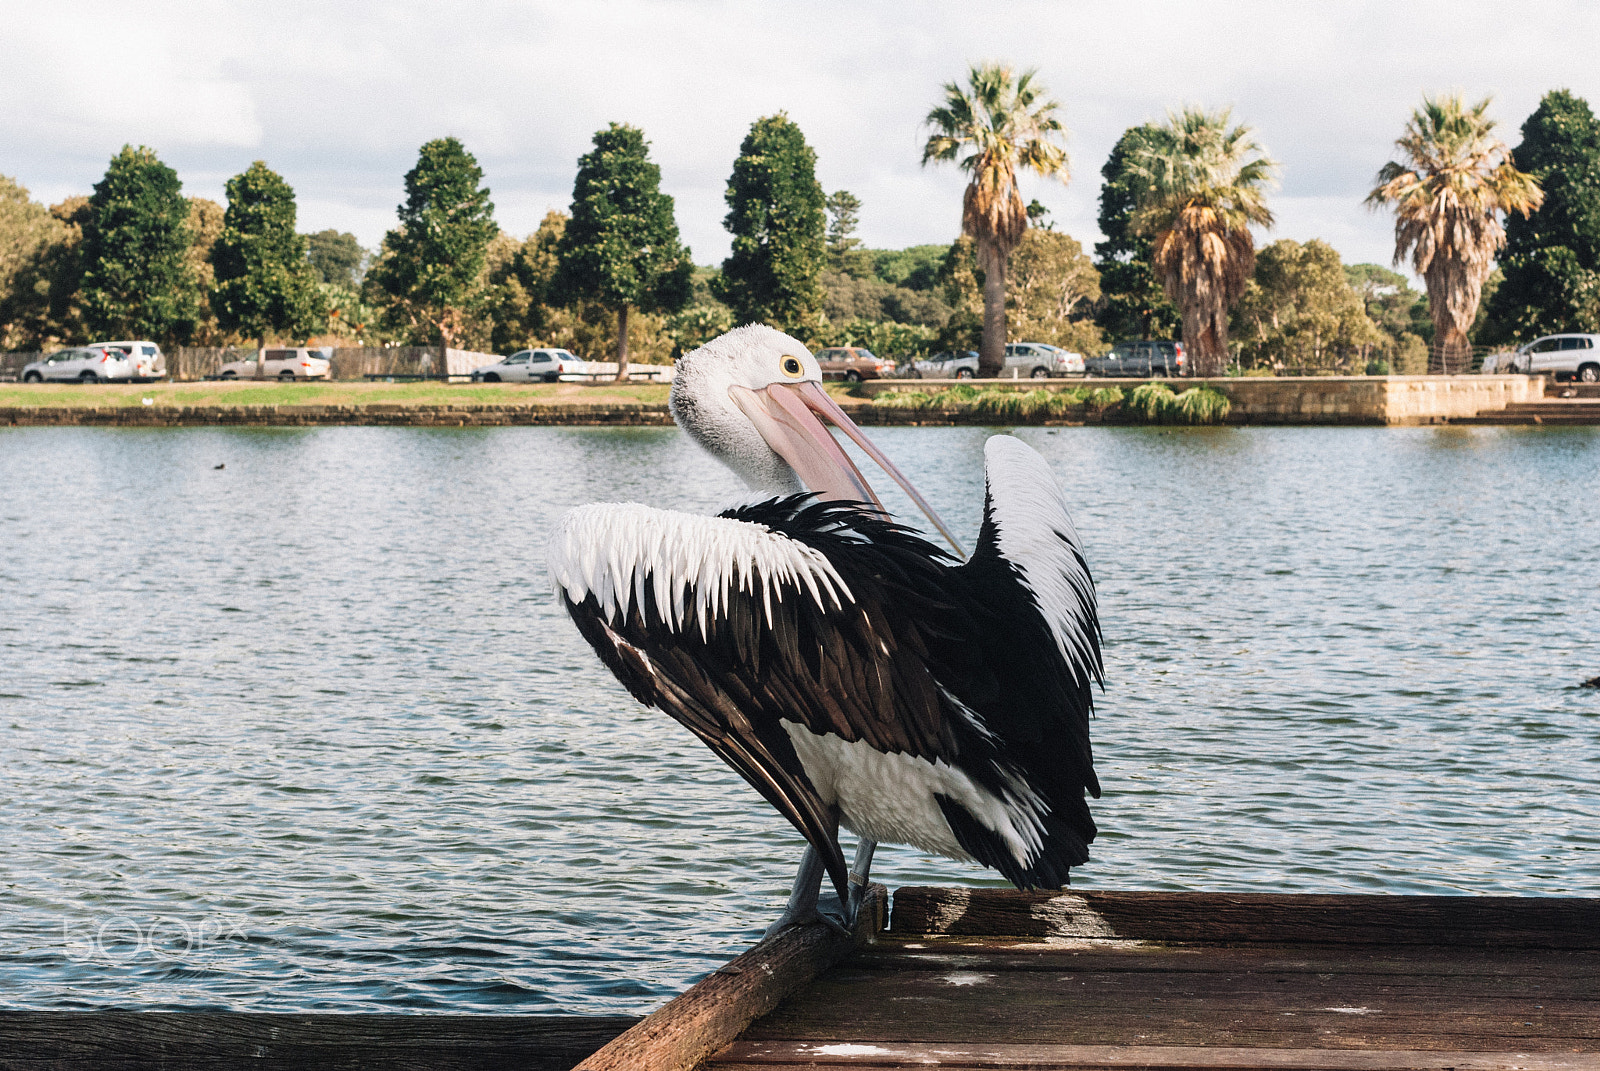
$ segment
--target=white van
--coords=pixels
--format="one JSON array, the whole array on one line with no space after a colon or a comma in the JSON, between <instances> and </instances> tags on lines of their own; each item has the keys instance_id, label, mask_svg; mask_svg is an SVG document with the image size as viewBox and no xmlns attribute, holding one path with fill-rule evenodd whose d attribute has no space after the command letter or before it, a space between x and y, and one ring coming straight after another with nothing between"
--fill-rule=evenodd
<instances>
[{"instance_id":1,"label":"white van","mask_svg":"<svg viewBox=\"0 0 1600 1071\"><path fill-rule=\"evenodd\" d=\"M167 371L164 354L156 343L146 340L104 341L91 343L89 348L104 348L120 350L127 356L132 366L131 380L135 382L150 382L166 377Z\"/></svg>"}]
</instances>

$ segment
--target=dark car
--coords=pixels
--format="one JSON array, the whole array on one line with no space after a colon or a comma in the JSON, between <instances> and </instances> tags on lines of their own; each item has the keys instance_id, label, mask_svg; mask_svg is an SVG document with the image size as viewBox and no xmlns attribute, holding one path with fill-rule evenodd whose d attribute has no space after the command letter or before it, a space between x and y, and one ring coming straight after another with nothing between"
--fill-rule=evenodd
<instances>
[{"instance_id":1,"label":"dark car","mask_svg":"<svg viewBox=\"0 0 1600 1071\"><path fill-rule=\"evenodd\" d=\"M1144 341L1131 340L1119 342L1104 356L1086 359L1086 370L1089 376L1119 377L1181 376L1187 373L1187 360L1183 344L1177 341Z\"/></svg>"}]
</instances>

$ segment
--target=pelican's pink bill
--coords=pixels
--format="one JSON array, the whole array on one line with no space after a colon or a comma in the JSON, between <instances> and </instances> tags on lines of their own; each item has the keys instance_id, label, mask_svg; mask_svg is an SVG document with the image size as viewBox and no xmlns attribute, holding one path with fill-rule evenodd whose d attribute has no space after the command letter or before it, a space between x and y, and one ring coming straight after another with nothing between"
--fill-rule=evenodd
<instances>
[{"instance_id":1,"label":"pelican's pink bill","mask_svg":"<svg viewBox=\"0 0 1600 1071\"><path fill-rule=\"evenodd\" d=\"M864 478L818 417L825 418L848 436L901 487L961 557L966 555L958 542L931 505L916 488L815 381L788 384L773 384L761 391L733 388L734 401L753 419L770 445L793 467L807 487L829 498L857 500L883 506Z\"/></svg>"}]
</instances>

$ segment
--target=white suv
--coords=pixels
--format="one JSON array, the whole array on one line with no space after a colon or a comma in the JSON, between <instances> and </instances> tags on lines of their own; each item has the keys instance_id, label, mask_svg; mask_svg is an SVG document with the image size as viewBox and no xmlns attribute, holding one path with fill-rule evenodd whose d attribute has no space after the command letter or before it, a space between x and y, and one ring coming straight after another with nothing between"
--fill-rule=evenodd
<instances>
[{"instance_id":1,"label":"white suv","mask_svg":"<svg viewBox=\"0 0 1600 1071\"><path fill-rule=\"evenodd\" d=\"M533 381L556 382L564 375L586 377L589 373L588 363L564 349L539 349L518 351L496 363L480 367L471 372L472 382L529 382Z\"/></svg>"},{"instance_id":2,"label":"white suv","mask_svg":"<svg viewBox=\"0 0 1600 1071\"><path fill-rule=\"evenodd\" d=\"M24 367L21 378L24 383L38 383L46 380L91 383L114 380L128 381L135 378L136 365L133 359L120 349L104 346L74 348L59 351Z\"/></svg>"},{"instance_id":3,"label":"white suv","mask_svg":"<svg viewBox=\"0 0 1600 1071\"><path fill-rule=\"evenodd\" d=\"M1542 337L1521 347L1513 353L1492 354L1484 362L1482 372L1518 373L1550 375L1554 380L1569 378L1586 383L1600 382L1600 334L1565 334Z\"/></svg>"},{"instance_id":4,"label":"white suv","mask_svg":"<svg viewBox=\"0 0 1600 1071\"><path fill-rule=\"evenodd\" d=\"M312 378L329 378L331 363L324 350L303 348L260 350L261 360L251 358L223 364L217 374L222 378L257 377L276 378L282 380Z\"/></svg>"}]
</instances>

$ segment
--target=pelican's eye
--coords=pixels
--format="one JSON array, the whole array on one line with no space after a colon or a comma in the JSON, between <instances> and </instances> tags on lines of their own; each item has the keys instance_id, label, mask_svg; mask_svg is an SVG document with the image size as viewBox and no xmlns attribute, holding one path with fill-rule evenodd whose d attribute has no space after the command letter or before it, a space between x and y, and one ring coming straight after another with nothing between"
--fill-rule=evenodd
<instances>
[{"instance_id":1,"label":"pelican's eye","mask_svg":"<svg viewBox=\"0 0 1600 1071\"><path fill-rule=\"evenodd\" d=\"M796 357L790 356L784 356L781 363L781 368L784 374L791 378L801 378L804 374L804 368L802 364Z\"/></svg>"}]
</instances>

